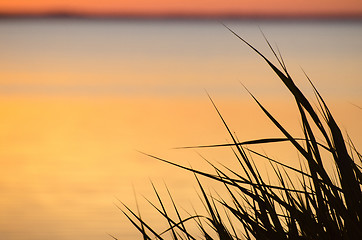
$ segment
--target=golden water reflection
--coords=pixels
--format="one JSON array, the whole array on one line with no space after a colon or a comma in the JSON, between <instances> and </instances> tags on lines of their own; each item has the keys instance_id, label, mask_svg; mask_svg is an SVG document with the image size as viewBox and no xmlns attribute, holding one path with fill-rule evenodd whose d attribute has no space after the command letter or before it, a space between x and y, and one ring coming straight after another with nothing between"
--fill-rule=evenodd
<instances>
[{"instance_id":1,"label":"golden water reflection","mask_svg":"<svg viewBox=\"0 0 362 240\"><path fill-rule=\"evenodd\" d=\"M9 96L0 98L0 161L1 165L0 186L0 232L3 239L43 239L105 239L108 232L124 239L135 239L135 231L113 204L119 204L118 199L134 207L133 185L141 200L141 194L153 198L150 179L163 190L163 180L168 184L176 199L180 205L190 206L190 202L197 206L198 198L194 191L195 183L192 175L143 155L138 150L166 158L176 162L202 169L210 169L194 150L177 150L173 147L221 143L230 140L215 111L207 98L171 98L93 97ZM221 98L215 100L226 119L241 140L282 136L250 99L238 98ZM346 127L358 147L362 144L357 139L362 133L359 125L362 116L360 109L350 103L342 101L332 101L332 108L343 127ZM292 105L283 100L269 99L265 103L275 113L294 135L302 134L299 128L298 116ZM226 149L200 149L196 151L213 162L220 161L230 166L234 165L231 150ZM295 153L287 150L288 146L277 145L269 149L267 145L263 149L269 154L290 163L297 159ZM142 211L153 221L155 214L146 206L141 204ZM260 163L263 169L267 169L266 163ZM357 99L355 104L362 105Z\"/></svg>"}]
</instances>

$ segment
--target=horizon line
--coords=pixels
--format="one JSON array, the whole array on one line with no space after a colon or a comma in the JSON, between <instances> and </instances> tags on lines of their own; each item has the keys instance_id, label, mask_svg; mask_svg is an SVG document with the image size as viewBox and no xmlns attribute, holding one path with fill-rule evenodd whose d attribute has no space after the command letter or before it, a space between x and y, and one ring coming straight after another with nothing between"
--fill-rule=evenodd
<instances>
[{"instance_id":1,"label":"horizon line","mask_svg":"<svg viewBox=\"0 0 362 240\"><path fill-rule=\"evenodd\" d=\"M178 19L195 19L206 20L229 19L241 20L254 19L272 19L281 20L285 19L308 20L362 20L362 13L347 14L343 13L339 14L312 14L302 13L298 14L276 13L251 13L247 14L237 13L94 13L86 12L64 11L48 11L46 12L0 12L0 19L39 19L43 18L66 19L66 18L73 19L163 19L167 20Z\"/></svg>"}]
</instances>

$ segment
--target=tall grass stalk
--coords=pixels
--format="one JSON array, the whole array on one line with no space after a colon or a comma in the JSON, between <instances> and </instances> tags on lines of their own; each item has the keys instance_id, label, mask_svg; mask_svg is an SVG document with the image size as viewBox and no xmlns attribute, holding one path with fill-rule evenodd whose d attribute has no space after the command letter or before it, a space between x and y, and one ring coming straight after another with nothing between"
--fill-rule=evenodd
<instances>
[{"instance_id":1,"label":"tall grass stalk","mask_svg":"<svg viewBox=\"0 0 362 240\"><path fill-rule=\"evenodd\" d=\"M232 30L228 28L233 34L257 53L270 67L287 88L294 98L299 113L302 126L303 137L293 137L264 106L248 91L259 107L284 136L283 138L271 138L240 142L229 127L211 98L210 99L232 140L231 144L225 144L205 146L197 146L197 148L208 147L216 148L230 146L242 170L242 174L226 167L222 169L209 163L215 171L211 173L186 167L155 156L147 155L153 158L194 173L207 214L201 215L196 212L183 218L167 188L172 204L168 209L154 186L154 191L158 200L158 204L150 203L167 223L168 227L163 232L158 232L137 213L125 205L120 208L136 229L140 232L143 239L203 239L207 240L216 239L228 240L251 239L362 239L362 194L361 189L362 179L361 164L362 158L349 138L345 138L322 97L306 75L314 91L317 102L317 107L313 107L311 103L295 84L288 72L281 55L276 53L267 40L268 44L281 67L277 67L261 53ZM251 150L246 146L278 142L290 142L301 157L300 169L289 166L258 152ZM271 168L277 177L279 184L271 184L263 178L254 164L253 155L261 157L270 162ZM207 194L199 178L201 176L214 180L223 185L228 194L228 198ZM325 163L332 158L334 165L334 175L326 170ZM187 227L191 221L198 227L200 234L194 234ZM298 179L292 181L291 173ZM171 211L175 213L172 218L170 214Z\"/></svg>"}]
</instances>

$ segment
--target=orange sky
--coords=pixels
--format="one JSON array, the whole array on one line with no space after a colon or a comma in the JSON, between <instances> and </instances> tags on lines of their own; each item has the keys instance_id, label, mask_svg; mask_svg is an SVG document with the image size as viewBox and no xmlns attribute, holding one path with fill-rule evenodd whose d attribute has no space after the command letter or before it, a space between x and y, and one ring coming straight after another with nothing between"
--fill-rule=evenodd
<instances>
[{"instance_id":1,"label":"orange sky","mask_svg":"<svg viewBox=\"0 0 362 240\"><path fill-rule=\"evenodd\" d=\"M101 1L91 0L29 0L2 0L0 3L0 12L5 13L35 13L53 11L72 11L84 13L98 13L102 14L111 13L142 14L221 14L229 13L236 14L286 14L290 15L301 14L310 14L314 15L319 14L357 14L362 15L362 1L358 0L297 0L293 1L283 0L260 0L256 1L248 0L228 0L224 1L216 0L155 0L151 1L147 0L105 0Z\"/></svg>"}]
</instances>

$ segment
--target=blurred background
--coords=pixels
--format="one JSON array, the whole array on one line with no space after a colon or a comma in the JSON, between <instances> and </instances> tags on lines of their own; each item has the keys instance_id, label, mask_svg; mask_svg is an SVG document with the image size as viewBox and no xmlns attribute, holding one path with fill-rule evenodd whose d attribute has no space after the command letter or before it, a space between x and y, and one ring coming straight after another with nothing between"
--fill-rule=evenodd
<instances>
[{"instance_id":1,"label":"blurred background","mask_svg":"<svg viewBox=\"0 0 362 240\"><path fill-rule=\"evenodd\" d=\"M74 239L110 239L107 233L122 239L134 239L140 236L115 205L121 206L119 200L135 209L135 194L139 201L142 214L157 227L157 215L143 198L155 199L150 180L164 193L166 183L178 204L186 209L201 208L196 192L194 178L191 174L143 155L139 151L148 153L182 164L206 170L210 168L198 154L211 161L235 167L235 160L230 149L173 149L177 147L224 143L231 141L205 91L209 93L230 126L241 141L261 138L282 136L257 107L240 83L244 84L278 119L296 137L302 133L293 99L263 60L225 28L220 22L230 27L276 63L262 35L261 30L274 47L280 51L292 76L303 91L315 102L313 92L302 70L307 73L327 102L344 132L349 134L358 149L362 146L361 114L362 100L362 3L356 0L338 1L285 1L281 0L241 1L106 1L14 1L0 2L0 238L9 240ZM298 164L298 157L287 145L274 144L254 148L288 164ZM267 173L268 163L259 161L261 171Z\"/></svg>"}]
</instances>

